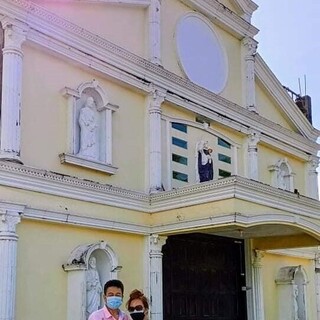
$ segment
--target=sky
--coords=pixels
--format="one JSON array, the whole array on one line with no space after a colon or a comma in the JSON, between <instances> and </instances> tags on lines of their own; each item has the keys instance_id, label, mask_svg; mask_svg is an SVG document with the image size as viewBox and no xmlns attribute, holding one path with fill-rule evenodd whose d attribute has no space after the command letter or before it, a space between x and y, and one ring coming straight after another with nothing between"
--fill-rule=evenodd
<instances>
[{"instance_id":1,"label":"sky","mask_svg":"<svg viewBox=\"0 0 320 320\"><path fill-rule=\"evenodd\" d=\"M252 24L260 30L258 34L255 38L259 43L257 48L259 53L282 84L297 93L300 93L300 87L302 95L307 94L312 98L312 114L313 126L320 130L320 40L319 36L320 24L320 0L253 0L260 7L253 13ZM320 169L318 166L318 179L319 197L320 195ZM320 137L318 141L320 144Z\"/></svg>"},{"instance_id":2,"label":"sky","mask_svg":"<svg viewBox=\"0 0 320 320\"><path fill-rule=\"evenodd\" d=\"M320 130L320 40L319 36L320 24L320 0L253 0L260 7L253 13L252 24L260 30L258 34L255 38L259 43L257 48L259 53L283 85L288 87L296 93L300 93L298 78L300 78L301 92L304 96L305 92L312 98L312 109L313 125ZM306 92L305 89L305 76L306 78Z\"/></svg>"}]
</instances>

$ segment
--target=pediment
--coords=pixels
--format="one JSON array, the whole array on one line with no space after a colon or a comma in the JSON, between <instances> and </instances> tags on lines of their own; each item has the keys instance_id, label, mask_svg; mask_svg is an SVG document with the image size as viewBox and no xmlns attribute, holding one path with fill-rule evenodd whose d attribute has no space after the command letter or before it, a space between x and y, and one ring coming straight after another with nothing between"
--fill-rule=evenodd
<instances>
[{"instance_id":1,"label":"pediment","mask_svg":"<svg viewBox=\"0 0 320 320\"><path fill-rule=\"evenodd\" d=\"M282 118L283 123L278 123L283 126L284 126L293 131L298 133L307 138L315 142L320 135L320 131L313 127L306 117L301 111L276 77L259 54L257 54L255 58L255 70L256 82L258 82L258 86L270 97L270 105L272 104L276 111ZM268 110L269 114L273 112L273 110Z\"/></svg>"}]
</instances>

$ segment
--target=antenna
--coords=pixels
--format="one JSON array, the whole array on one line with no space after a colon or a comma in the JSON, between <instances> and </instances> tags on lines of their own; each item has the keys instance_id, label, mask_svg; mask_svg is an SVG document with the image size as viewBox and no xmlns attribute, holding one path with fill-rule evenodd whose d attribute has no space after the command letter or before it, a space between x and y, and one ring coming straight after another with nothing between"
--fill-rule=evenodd
<instances>
[{"instance_id":1,"label":"antenna","mask_svg":"<svg viewBox=\"0 0 320 320\"><path fill-rule=\"evenodd\" d=\"M299 91L300 97L302 95L301 92L301 87L300 78L298 78Z\"/></svg>"}]
</instances>

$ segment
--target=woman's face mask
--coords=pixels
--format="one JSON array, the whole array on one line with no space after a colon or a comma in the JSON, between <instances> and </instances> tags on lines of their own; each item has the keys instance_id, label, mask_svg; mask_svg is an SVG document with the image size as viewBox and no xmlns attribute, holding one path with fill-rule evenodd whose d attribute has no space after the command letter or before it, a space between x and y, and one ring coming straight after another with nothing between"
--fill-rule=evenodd
<instances>
[{"instance_id":1,"label":"woman's face mask","mask_svg":"<svg viewBox=\"0 0 320 320\"><path fill-rule=\"evenodd\" d=\"M133 320L143 320L145 316L144 311L133 311L135 312L131 312L130 315L132 319Z\"/></svg>"}]
</instances>

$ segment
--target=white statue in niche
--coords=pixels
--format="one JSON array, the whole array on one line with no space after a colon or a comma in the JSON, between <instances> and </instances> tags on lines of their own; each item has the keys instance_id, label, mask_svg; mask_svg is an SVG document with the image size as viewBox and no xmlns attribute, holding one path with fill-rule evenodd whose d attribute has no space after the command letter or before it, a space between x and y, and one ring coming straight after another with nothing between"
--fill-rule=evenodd
<instances>
[{"instance_id":1,"label":"white statue in niche","mask_svg":"<svg viewBox=\"0 0 320 320\"><path fill-rule=\"evenodd\" d=\"M79 151L77 155L86 158L90 160L98 160L99 158L98 130L99 129L97 116L96 115L96 106L93 97L88 97L86 101L85 106L81 108L79 116L80 136L80 147Z\"/></svg>"},{"instance_id":2,"label":"white statue in niche","mask_svg":"<svg viewBox=\"0 0 320 320\"><path fill-rule=\"evenodd\" d=\"M88 269L86 272L86 309L87 317L93 312L99 309L100 305L102 290L102 288L98 272L96 268L96 258L91 256L88 262Z\"/></svg>"}]
</instances>

